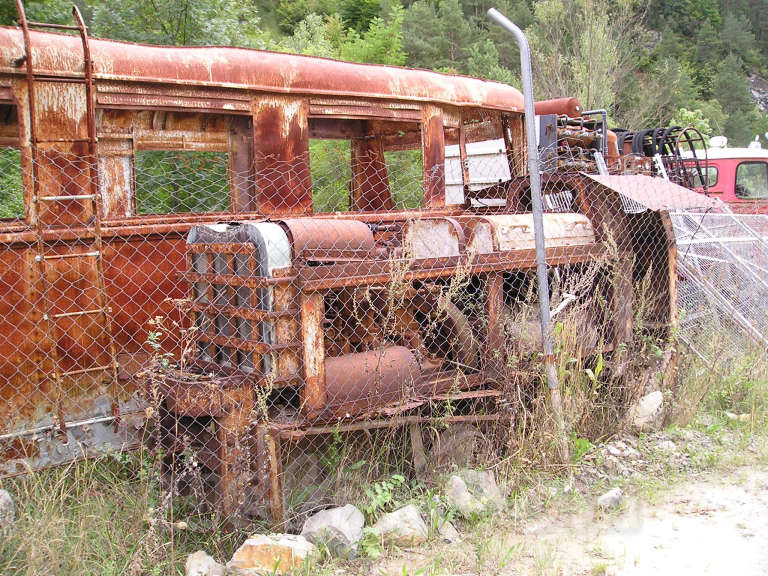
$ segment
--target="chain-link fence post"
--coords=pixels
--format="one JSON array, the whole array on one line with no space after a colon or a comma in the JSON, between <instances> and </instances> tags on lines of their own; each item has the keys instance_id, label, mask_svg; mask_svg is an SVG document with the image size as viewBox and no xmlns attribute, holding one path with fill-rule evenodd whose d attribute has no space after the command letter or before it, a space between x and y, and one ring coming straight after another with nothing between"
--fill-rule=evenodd
<instances>
[{"instance_id":1,"label":"chain-link fence post","mask_svg":"<svg viewBox=\"0 0 768 576\"><path fill-rule=\"evenodd\" d=\"M516 25L492 7L488 12L488 16L513 35L520 49L521 68L525 111L525 121L528 155L528 163L532 205L536 255L536 262L540 319L547 384L550 390L551 404L556 420L561 457L565 464L568 460L568 447L565 432L559 383L555 365L553 343L550 328L550 303L542 208L541 180L539 166L539 158L536 138L533 87L529 45L525 35Z\"/></svg>"}]
</instances>

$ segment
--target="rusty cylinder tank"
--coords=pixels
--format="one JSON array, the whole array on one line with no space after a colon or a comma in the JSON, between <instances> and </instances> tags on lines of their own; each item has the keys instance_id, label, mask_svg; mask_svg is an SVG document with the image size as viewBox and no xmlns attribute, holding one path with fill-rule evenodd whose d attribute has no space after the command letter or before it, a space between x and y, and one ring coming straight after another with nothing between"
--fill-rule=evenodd
<instances>
[{"instance_id":1,"label":"rusty cylinder tank","mask_svg":"<svg viewBox=\"0 0 768 576\"><path fill-rule=\"evenodd\" d=\"M424 381L418 362L409 349L399 346L393 346L366 352L349 354L337 357L327 358L325 362L325 379L328 410L335 415L341 417L364 414L375 408L395 403L420 391Z\"/></svg>"},{"instance_id":2,"label":"rusty cylinder tank","mask_svg":"<svg viewBox=\"0 0 768 576\"><path fill-rule=\"evenodd\" d=\"M545 115L549 114L566 115L572 118L581 117L583 109L578 99L574 97L563 98L539 101L534 103L535 111L535 115Z\"/></svg>"}]
</instances>

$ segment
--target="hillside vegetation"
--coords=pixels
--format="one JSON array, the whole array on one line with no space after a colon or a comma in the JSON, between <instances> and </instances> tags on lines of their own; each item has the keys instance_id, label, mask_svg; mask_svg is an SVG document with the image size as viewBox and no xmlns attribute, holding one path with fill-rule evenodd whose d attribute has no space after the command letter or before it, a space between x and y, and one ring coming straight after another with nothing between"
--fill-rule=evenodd
<instances>
[{"instance_id":1,"label":"hillside vegetation","mask_svg":"<svg viewBox=\"0 0 768 576\"><path fill-rule=\"evenodd\" d=\"M767 77L768 35L768 0L404 0L122 0L118 2L100 1L79 2L94 35L118 39L161 44L226 44L308 54L364 62L413 66L482 77L518 85L518 50L505 32L488 21L485 11L493 5L526 30L533 48L536 98L577 95L586 108L608 108L612 125L631 129L675 123L693 123L708 134L726 134L734 145L742 145L768 130L768 114L759 108L749 89L749 77ZM52 22L70 22L70 2L65 0L26 1L29 19ZM0 5L0 23L9 24L15 22L15 6L8 0Z\"/></svg>"}]
</instances>

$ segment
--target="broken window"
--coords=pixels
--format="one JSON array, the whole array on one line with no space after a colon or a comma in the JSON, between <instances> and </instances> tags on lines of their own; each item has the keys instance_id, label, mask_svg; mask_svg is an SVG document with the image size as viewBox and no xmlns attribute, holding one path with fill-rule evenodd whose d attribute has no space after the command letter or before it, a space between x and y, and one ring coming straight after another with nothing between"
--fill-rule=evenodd
<instances>
[{"instance_id":1,"label":"broken window","mask_svg":"<svg viewBox=\"0 0 768 576\"><path fill-rule=\"evenodd\" d=\"M229 154L225 152L216 152L189 150L137 150L134 157L135 167L135 192L137 213L141 215L148 214L199 213L225 211L230 209L229 164Z\"/></svg>"},{"instance_id":2,"label":"broken window","mask_svg":"<svg viewBox=\"0 0 768 576\"><path fill-rule=\"evenodd\" d=\"M309 149L310 153L310 167L312 183L312 193L314 212L336 212L349 210L349 187L351 179L350 152L350 140L310 139Z\"/></svg>"},{"instance_id":3,"label":"broken window","mask_svg":"<svg viewBox=\"0 0 768 576\"><path fill-rule=\"evenodd\" d=\"M243 116L186 111L115 109L100 108L97 112L97 127L101 193L108 200L102 207L104 219L121 218L141 215L230 211L234 202L243 210L254 210L250 197L252 154L252 128L249 117Z\"/></svg>"},{"instance_id":4,"label":"broken window","mask_svg":"<svg viewBox=\"0 0 768 576\"><path fill-rule=\"evenodd\" d=\"M424 173L421 146L421 126L419 122L402 122L395 120L343 119L325 117L309 119L310 143L309 148L314 212L355 211L375 211L423 207L424 187Z\"/></svg>"},{"instance_id":5,"label":"broken window","mask_svg":"<svg viewBox=\"0 0 768 576\"><path fill-rule=\"evenodd\" d=\"M12 148L0 148L0 218L5 219L20 219L24 217L25 211L22 182L21 159L21 155L20 150Z\"/></svg>"},{"instance_id":6,"label":"broken window","mask_svg":"<svg viewBox=\"0 0 768 576\"><path fill-rule=\"evenodd\" d=\"M21 154L18 141L19 137L16 106L12 104L10 100L6 101L0 100L0 219L20 219L25 217L24 199L22 181Z\"/></svg>"},{"instance_id":7,"label":"broken window","mask_svg":"<svg viewBox=\"0 0 768 576\"><path fill-rule=\"evenodd\" d=\"M386 151L384 155L387 171L389 187L392 192L393 201L395 209L415 209L424 207L424 180L422 172L423 161L421 148L413 149Z\"/></svg>"},{"instance_id":8,"label":"broken window","mask_svg":"<svg viewBox=\"0 0 768 576\"><path fill-rule=\"evenodd\" d=\"M522 134L522 126L517 117L505 118L498 112L485 110L471 110L463 112L462 127L464 134L464 151L457 139L450 139L446 135L446 204L458 205L468 203L475 207L492 206L503 206L510 191L510 183L513 178L523 174L525 159L520 152L522 146L518 141Z\"/></svg>"}]
</instances>

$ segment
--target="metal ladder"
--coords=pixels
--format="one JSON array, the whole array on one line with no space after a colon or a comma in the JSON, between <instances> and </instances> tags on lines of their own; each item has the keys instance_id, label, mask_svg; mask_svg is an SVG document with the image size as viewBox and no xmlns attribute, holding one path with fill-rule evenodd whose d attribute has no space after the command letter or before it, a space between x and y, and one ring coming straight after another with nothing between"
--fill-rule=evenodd
<instances>
[{"instance_id":1,"label":"metal ladder","mask_svg":"<svg viewBox=\"0 0 768 576\"><path fill-rule=\"evenodd\" d=\"M104 372L113 386L117 384L118 370L115 342L112 327L112 312L108 304L104 286L102 226L99 205L100 201L97 142L95 120L95 96L93 84L93 63L91 57L87 27L77 6L73 6L73 15L77 25L51 24L27 21L21 0L17 0L18 22L23 31L25 54L18 64L25 63L28 89L29 117L33 181L32 214L36 236L36 254L34 258L38 274L46 337L50 345L50 372L46 364L41 368L48 379L52 379L56 389L54 426L66 440L66 419L62 409L64 379L81 375ZM35 82L62 82L85 85L87 125L87 138L46 140L38 135ZM64 141L68 143L87 142L87 187L83 194L45 195L46 191L40 189L40 161L43 155L38 144ZM53 77L35 73L32 58L30 28L77 31L82 39L84 72L82 77ZM87 365L78 365L68 370L63 369L61 356L62 322L86 318L100 318L101 329L96 336L91 336L87 330L82 330L83 336L104 349L100 356L108 355L108 360ZM54 310L51 293L55 287L49 276L58 274L57 265L64 261L75 262L79 273L78 281L83 283L82 294L90 288L97 292L92 305L79 308L75 297L72 310ZM90 207L90 216L87 221L77 225L78 231L75 240L67 242L60 239L57 228L41 219L41 208L50 216L49 207L75 201L83 202ZM113 394L112 415L116 427L119 420L117 397ZM88 262L85 271L79 266L80 262Z\"/></svg>"}]
</instances>

